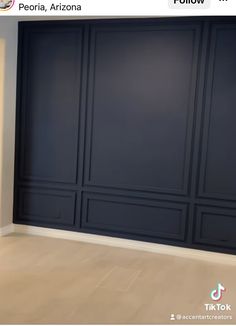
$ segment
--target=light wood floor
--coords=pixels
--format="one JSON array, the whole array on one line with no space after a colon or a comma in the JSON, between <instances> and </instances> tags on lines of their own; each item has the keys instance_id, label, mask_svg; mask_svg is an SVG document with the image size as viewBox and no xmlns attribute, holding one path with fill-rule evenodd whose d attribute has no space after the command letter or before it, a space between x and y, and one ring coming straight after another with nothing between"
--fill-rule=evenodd
<instances>
[{"instance_id":1,"label":"light wood floor","mask_svg":"<svg viewBox=\"0 0 236 326\"><path fill-rule=\"evenodd\" d=\"M219 281L227 288L221 303L231 304L233 320L215 321L194 321L194 323L230 324L236 324L236 267L149 253L64 240L18 235L16 234L0 238L0 323L39 323L43 324L57 323L78 324L85 323L126 324L191 323L191 321L170 321L170 314L207 314L204 307L204 303L212 303L209 294Z\"/></svg>"}]
</instances>

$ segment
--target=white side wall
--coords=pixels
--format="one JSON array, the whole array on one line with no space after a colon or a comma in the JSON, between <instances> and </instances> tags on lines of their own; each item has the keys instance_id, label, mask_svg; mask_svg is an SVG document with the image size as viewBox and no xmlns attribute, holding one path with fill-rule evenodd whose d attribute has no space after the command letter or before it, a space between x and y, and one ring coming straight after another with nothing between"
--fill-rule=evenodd
<instances>
[{"instance_id":1,"label":"white side wall","mask_svg":"<svg viewBox=\"0 0 236 326\"><path fill-rule=\"evenodd\" d=\"M10 18L1 17L0 20L0 227L6 226L12 222L13 202L13 190L14 168L14 155L15 121L16 84L17 49L17 19L14 17Z\"/></svg>"}]
</instances>

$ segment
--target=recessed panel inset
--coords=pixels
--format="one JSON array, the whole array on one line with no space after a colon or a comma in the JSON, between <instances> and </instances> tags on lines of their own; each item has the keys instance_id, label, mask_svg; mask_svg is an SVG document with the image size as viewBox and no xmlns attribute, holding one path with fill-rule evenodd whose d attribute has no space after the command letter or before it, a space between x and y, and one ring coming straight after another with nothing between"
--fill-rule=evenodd
<instances>
[{"instance_id":1,"label":"recessed panel inset","mask_svg":"<svg viewBox=\"0 0 236 326\"><path fill-rule=\"evenodd\" d=\"M210 245L216 245L220 247L232 247L236 248L236 239L235 235L236 223L236 210L219 207L213 207L199 206L198 208L197 206L196 217L195 242Z\"/></svg>"},{"instance_id":2,"label":"recessed panel inset","mask_svg":"<svg viewBox=\"0 0 236 326\"><path fill-rule=\"evenodd\" d=\"M82 33L80 29L72 30L64 28L58 28L54 30L49 28L46 30L33 31L28 34L28 45L26 54L27 60L24 72L27 77L27 84L22 85L27 89L27 96L23 105L25 123L24 134L22 145L23 156L21 173L23 177L35 180L57 182L72 183L76 182L77 165L80 92L81 61L82 43Z\"/></svg>"},{"instance_id":3,"label":"recessed panel inset","mask_svg":"<svg viewBox=\"0 0 236 326\"><path fill-rule=\"evenodd\" d=\"M57 225L73 225L75 217L75 193L73 192L51 190L39 189L28 189L20 188L20 195L19 219L28 223L32 222L33 223L43 223Z\"/></svg>"},{"instance_id":4,"label":"recessed panel inset","mask_svg":"<svg viewBox=\"0 0 236 326\"><path fill-rule=\"evenodd\" d=\"M207 72L207 85L206 94L203 141L202 144L202 157L201 168L200 189L201 195L224 199L236 199L236 105L236 33L236 24L212 24L209 58L209 63Z\"/></svg>"},{"instance_id":5,"label":"recessed panel inset","mask_svg":"<svg viewBox=\"0 0 236 326\"><path fill-rule=\"evenodd\" d=\"M199 26L187 24L179 25L132 27L92 27L88 98L88 109L86 165L86 174L85 183L91 185L146 190L175 193L187 193L191 146L197 61L199 48Z\"/></svg>"},{"instance_id":6,"label":"recessed panel inset","mask_svg":"<svg viewBox=\"0 0 236 326\"><path fill-rule=\"evenodd\" d=\"M137 200L130 198L123 198L114 196L85 193L83 196L82 229L94 230L126 234L136 234L153 237L167 238L179 240L184 240L186 227L187 204L170 203L159 201Z\"/></svg>"}]
</instances>

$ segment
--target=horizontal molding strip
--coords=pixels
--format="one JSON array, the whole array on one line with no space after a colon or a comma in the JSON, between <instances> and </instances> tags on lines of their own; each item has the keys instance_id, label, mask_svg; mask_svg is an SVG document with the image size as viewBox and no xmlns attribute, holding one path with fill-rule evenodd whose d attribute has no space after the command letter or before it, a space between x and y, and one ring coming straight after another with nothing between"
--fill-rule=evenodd
<instances>
[{"instance_id":1,"label":"horizontal molding strip","mask_svg":"<svg viewBox=\"0 0 236 326\"><path fill-rule=\"evenodd\" d=\"M18 233L30 235L47 237L70 240L101 245L111 246L116 247L127 249L137 250L155 253L163 255L169 255L182 258L193 259L221 264L232 265L236 266L236 256L228 254L209 252L196 249L191 249L153 243L111 237L84 233L79 232L69 231L31 226L18 224L11 224L0 229L0 237L12 233Z\"/></svg>"}]
</instances>

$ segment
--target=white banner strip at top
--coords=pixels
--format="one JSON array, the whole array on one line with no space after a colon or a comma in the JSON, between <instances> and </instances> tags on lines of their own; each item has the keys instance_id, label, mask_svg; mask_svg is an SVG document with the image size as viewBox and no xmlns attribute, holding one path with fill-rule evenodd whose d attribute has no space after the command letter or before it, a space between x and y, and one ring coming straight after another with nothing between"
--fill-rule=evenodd
<instances>
[{"instance_id":1,"label":"white banner strip at top","mask_svg":"<svg viewBox=\"0 0 236 326\"><path fill-rule=\"evenodd\" d=\"M10 0L0 0L0 16L199 16L222 15L236 15L236 0L63 0Z\"/></svg>"}]
</instances>

